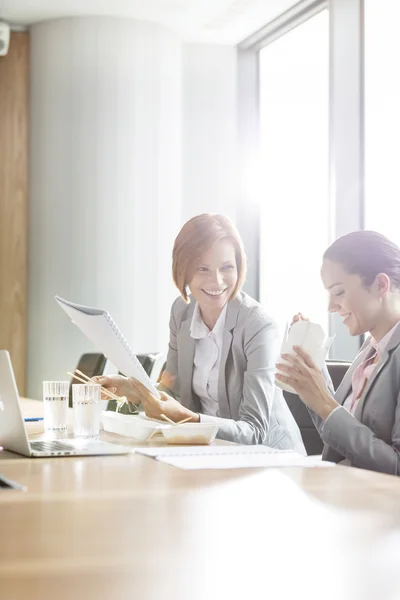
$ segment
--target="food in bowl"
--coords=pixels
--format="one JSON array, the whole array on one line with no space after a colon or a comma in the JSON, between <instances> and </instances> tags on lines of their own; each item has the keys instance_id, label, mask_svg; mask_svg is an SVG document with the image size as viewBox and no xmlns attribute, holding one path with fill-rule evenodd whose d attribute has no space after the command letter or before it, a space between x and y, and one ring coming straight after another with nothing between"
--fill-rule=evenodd
<instances>
[{"instance_id":1,"label":"food in bowl","mask_svg":"<svg viewBox=\"0 0 400 600\"><path fill-rule=\"evenodd\" d=\"M168 444L183 445L206 445L211 443L215 440L219 427L215 425L207 423L186 423L181 425L173 425L165 427L161 430L163 435Z\"/></svg>"},{"instance_id":2,"label":"food in bowl","mask_svg":"<svg viewBox=\"0 0 400 600\"><path fill-rule=\"evenodd\" d=\"M111 411L104 411L101 413L104 430L109 432L114 433L134 439L141 442L144 442L151 438L156 432L162 429L163 425L135 415L125 415Z\"/></svg>"}]
</instances>

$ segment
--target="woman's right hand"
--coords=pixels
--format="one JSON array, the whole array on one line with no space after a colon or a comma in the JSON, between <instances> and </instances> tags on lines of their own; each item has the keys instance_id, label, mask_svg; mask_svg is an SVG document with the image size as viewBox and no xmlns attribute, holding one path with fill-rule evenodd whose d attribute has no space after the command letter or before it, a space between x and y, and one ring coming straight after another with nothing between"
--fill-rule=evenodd
<instances>
[{"instance_id":1,"label":"woman's right hand","mask_svg":"<svg viewBox=\"0 0 400 600\"><path fill-rule=\"evenodd\" d=\"M129 402L137 406L141 403L141 397L132 381L132 378L128 378L120 375L114 375L112 376L103 376L93 377L93 381L94 381L110 391L120 397L126 397Z\"/></svg>"}]
</instances>

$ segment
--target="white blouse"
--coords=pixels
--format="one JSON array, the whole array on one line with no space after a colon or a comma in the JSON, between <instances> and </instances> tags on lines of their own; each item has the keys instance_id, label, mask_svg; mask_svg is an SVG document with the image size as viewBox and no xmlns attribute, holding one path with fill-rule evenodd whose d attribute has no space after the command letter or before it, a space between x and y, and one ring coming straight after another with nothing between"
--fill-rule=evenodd
<instances>
[{"instance_id":1,"label":"white blouse","mask_svg":"<svg viewBox=\"0 0 400 600\"><path fill-rule=\"evenodd\" d=\"M223 338L223 334L227 309L227 302L211 332L201 318L200 308L196 302L190 328L190 335L195 341L195 349L192 385L193 391L199 397L204 414L207 415L217 416L219 406L218 397L218 389L219 371Z\"/></svg>"}]
</instances>

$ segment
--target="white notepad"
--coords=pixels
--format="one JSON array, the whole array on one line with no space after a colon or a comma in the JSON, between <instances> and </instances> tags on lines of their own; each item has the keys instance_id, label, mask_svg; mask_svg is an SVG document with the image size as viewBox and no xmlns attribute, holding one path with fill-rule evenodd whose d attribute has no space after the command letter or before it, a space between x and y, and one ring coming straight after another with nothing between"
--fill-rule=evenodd
<instances>
[{"instance_id":1,"label":"white notepad","mask_svg":"<svg viewBox=\"0 0 400 600\"><path fill-rule=\"evenodd\" d=\"M193 456L200 455L204 456L223 455L232 455L279 454L289 454L298 456L302 456L290 450L281 450L262 445L242 445L236 444L228 445L213 445L198 445L176 446L169 446L141 448L136 452L154 458L177 456Z\"/></svg>"},{"instance_id":2,"label":"white notepad","mask_svg":"<svg viewBox=\"0 0 400 600\"><path fill-rule=\"evenodd\" d=\"M215 469L261 468L275 467L328 467L335 466L333 462L310 460L306 457L283 454L270 454L205 455L189 456L157 457L157 460L174 467L186 470Z\"/></svg>"},{"instance_id":3,"label":"white notepad","mask_svg":"<svg viewBox=\"0 0 400 600\"><path fill-rule=\"evenodd\" d=\"M105 310L85 306L73 303L55 295L56 300L61 307L86 336L90 341L94 343L97 349L103 353L120 372L129 377L133 377L138 380L150 391L157 397L159 397L159 392L150 379L132 350L110 314Z\"/></svg>"},{"instance_id":4,"label":"white notepad","mask_svg":"<svg viewBox=\"0 0 400 600\"><path fill-rule=\"evenodd\" d=\"M187 470L206 469L225 469L267 467L292 467L296 466L307 467L323 467L336 466L332 462L323 461L318 457L306 457L290 450L280 450L261 445L251 446L196 446L137 448L136 453L151 457L166 464Z\"/></svg>"}]
</instances>

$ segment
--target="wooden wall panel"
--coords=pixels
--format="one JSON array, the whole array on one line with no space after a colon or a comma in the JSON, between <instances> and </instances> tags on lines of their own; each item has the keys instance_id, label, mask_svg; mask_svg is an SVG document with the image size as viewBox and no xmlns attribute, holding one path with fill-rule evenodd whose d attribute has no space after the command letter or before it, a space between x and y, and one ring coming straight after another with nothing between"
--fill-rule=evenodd
<instances>
[{"instance_id":1,"label":"wooden wall panel","mask_svg":"<svg viewBox=\"0 0 400 600\"><path fill-rule=\"evenodd\" d=\"M28 203L28 96L29 34L24 32L12 32L9 53L4 57L0 57L0 348L9 350L11 355L19 389L21 396L25 391L27 316L27 237Z\"/></svg>"}]
</instances>

